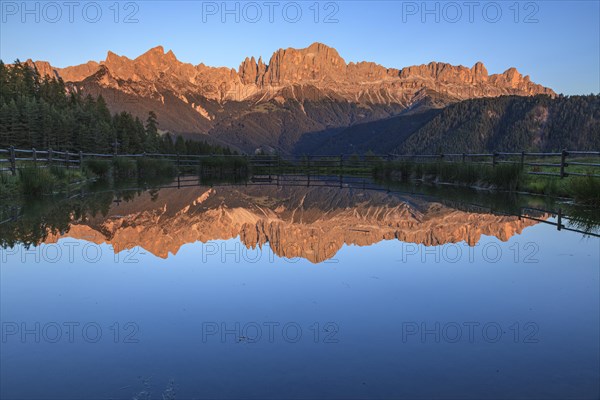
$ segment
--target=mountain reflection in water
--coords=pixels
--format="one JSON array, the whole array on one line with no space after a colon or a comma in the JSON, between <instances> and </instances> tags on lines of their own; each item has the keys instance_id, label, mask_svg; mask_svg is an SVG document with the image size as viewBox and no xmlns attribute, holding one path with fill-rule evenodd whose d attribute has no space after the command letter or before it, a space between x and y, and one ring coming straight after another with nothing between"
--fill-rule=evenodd
<instances>
[{"instance_id":1,"label":"mountain reflection in water","mask_svg":"<svg viewBox=\"0 0 600 400\"><path fill-rule=\"evenodd\" d=\"M66 237L84 240L98 244L109 243L118 251L139 246L161 258L177 253L182 245L199 241L224 240L239 237L245 246L252 248L268 243L275 255L291 258L300 257L316 263L332 258L343 245L367 246L385 240L397 239L402 241L430 246L451 243L465 242L471 246L476 244L482 235L494 236L503 242L537 222L517 217L462 211L423 197L350 188L315 187L237 186L167 188L156 191L144 191L126 200L120 199L111 202L108 209L71 213L68 225L48 233L43 242L50 243Z\"/></svg>"}]
</instances>

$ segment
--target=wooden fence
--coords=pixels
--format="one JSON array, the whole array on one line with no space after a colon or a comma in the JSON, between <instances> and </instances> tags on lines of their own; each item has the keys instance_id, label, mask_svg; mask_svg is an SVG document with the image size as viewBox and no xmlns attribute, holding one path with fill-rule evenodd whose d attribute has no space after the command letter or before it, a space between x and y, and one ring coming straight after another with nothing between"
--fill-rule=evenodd
<instances>
[{"instance_id":1,"label":"wooden fence","mask_svg":"<svg viewBox=\"0 0 600 400\"><path fill-rule=\"evenodd\" d=\"M33 166L43 168L54 166L69 168L83 168L86 159L142 158L167 159L180 169L189 168L201 168L216 159L242 159L254 170L269 175L283 172L307 175L370 175L372 168L385 162L403 161L415 163L455 163L488 165L495 166L505 164L521 165L527 174L551 176L562 178L573 176L587 176L600 177L600 151L565 151L554 153L522 152L414 154L359 155L313 155L307 156L251 155L232 156L218 155L192 155L151 153L129 154L101 154L95 153L48 150L20 149L12 147L0 150L0 172L8 172L15 175L19 169Z\"/></svg>"},{"instance_id":2,"label":"wooden fence","mask_svg":"<svg viewBox=\"0 0 600 400\"><path fill-rule=\"evenodd\" d=\"M395 159L417 162L429 162L435 160L439 162L472 163L496 166L502 164L520 165L528 174L537 175L553 176L563 178L570 176L589 176L600 177L600 169L596 173L596 168L600 168L600 151L572 151L565 150L555 153L527 152L506 152L484 153L453 153L429 155L390 155ZM584 168L594 172L584 173L579 171ZM545 172L541 169L550 169Z\"/></svg>"}]
</instances>

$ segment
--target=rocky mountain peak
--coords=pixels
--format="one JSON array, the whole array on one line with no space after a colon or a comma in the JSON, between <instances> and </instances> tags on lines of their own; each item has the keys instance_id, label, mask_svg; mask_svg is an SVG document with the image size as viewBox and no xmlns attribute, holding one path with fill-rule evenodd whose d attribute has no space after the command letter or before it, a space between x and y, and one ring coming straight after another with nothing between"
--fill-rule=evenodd
<instances>
[{"instance_id":1,"label":"rocky mountain peak","mask_svg":"<svg viewBox=\"0 0 600 400\"><path fill-rule=\"evenodd\" d=\"M82 81L87 78L94 74L99 70L100 64L94 61L89 61L87 63L75 66L63 68L59 70L59 74L65 81L70 82L77 82ZM113 58L119 56L113 54Z\"/></svg>"},{"instance_id":2,"label":"rocky mountain peak","mask_svg":"<svg viewBox=\"0 0 600 400\"><path fill-rule=\"evenodd\" d=\"M121 56L116 54L111 51L108 51L107 54L106 59L102 62L100 63L105 65L109 68L116 69L118 69L131 62L132 60L125 56Z\"/></svg>"},{"instance_id":3,"label":"rocky mountain peak","mask_svg":"<svg viewBox=\"0 0 600 400\"><path fill-rule=\"evenodd\" d=\"M513 83L517 82L522 79L522 74L518 72L517 68L512 67L507 70L502 74L509 82Z\"/></svg>"},{"instance_id":4,"label":"rocky mountain peak","mask_svg":"<svg viewBox=\"0 0 600 400\"><path fill-rule=\"evenodd\" d=\"M244 61L240 65L238 69L238 73L242 82L246 84L256 83L258 74L258 65L253 56L250 58L246 57Z\"/></svg>"},{"instance_id":5,"label":"rocky mountain peak","mask_svg":"<svg viewBox=\"0 0 600 400\"><path fill-rule=\"evenodd\" d=\"M171 49L169 52L165 53L163 46L159 45L149 50L136 58L135 61L140 62L144 62L152 64L158 63L162 61L178 61L175 56Z\"/></svg>"},{"instance_id":6,"label":"rocky mountain peak","mask_svg":"<svg viewBox=\"0 0 600 400\"><path fill-rule=\"evenodd\" d=\"M161 44L150 49L145 53L143 54L157 54L161 55L165 53L164 48Z\"/></svg>"},{"instance_id":7,"label":"rocky mountain peak","mask_svg":"<svg viewBox=\"0 0 600 400\"><path fill-rule=\"evenodd\" d=\"M106 59L102 64L109 70L114 77L124 80L138 81L145 80L154 80L158 78L162 72L176 69L182 64L170 49L166 54L163 47L159 45L149 50L136 58L132 60L127 57L118 55L109 50Z\"/></svg>"},{"instance_id":8,"label":"rocky mountain peak","mask_svg":"<svg viewBox=\"0 0 600 400\"><path fill-rule=\"evenodd\" d=\"M488 72L486 68L482 62L478 61L471 69L471 71L476 77L487 78L488 76Z\"/></svg>"},{"instance_id":9,"label":"rocky mountain peak","mask_svg":"<svg viewBox=\"0 0 600 400\"><path fill-rule=\"evenodd\" d=\"M59 74L57 70L53 67L52 67L50 63L46 61L35 61L28 59L23 63L27 65L31 68L36 69L41 77L47 76L55 78L59 78Z\"/></svg>"},{"instance_id":10,"label":"rocky mountain peak","mask_svg":"<svg viewBox=\"0 0 600 400\"><path fill-rule=\"evenodd\" d=\"M123 56L121 56L109 50L107 53L107 55L104 61L104 64L108 64L118 62L118 61L123 59L127 59L127 57Z\"/></svg>"},{"instance_id":11,"label":"rocky mountain peak","mask_svg":"<svg viewBox=\"0 0 600 400\"><path fill-rule=\"evenodd\" d=\"M345 78L346 67L346 63L336 50L321 43L313 43L309 47L302 49L289 48L285 49L280 49L273 54L270 60L265 81L265 83L277 86L292 83L298 83L304 81L316 81L328 78L335 80Z\"/></svg>"}]
</instances>

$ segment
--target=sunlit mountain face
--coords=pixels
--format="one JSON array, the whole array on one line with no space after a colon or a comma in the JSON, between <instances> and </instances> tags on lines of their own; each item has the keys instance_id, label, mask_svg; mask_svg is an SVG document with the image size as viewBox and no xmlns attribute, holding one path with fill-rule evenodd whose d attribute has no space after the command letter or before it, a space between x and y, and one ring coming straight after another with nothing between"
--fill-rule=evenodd
<instances>
[{"instance_id":1,"label":"sunlit mountain face","mask_svg":"<svg viewBox=\"0 0 600 400\"><path fill-rule=\"evenodd\" d=\"M61 68L52 67L52 61L26 61L43 76L60 77L67 83L68 90L83 94L102 95L112 112L127 111L145 120L150 110L157 114L161 129L193 138L214 141L247 152L260 148L288 153L317 152L321 141L340 130L361 123L383 120L406 113L412 114L441 108L467 99L486 98L508 95L523 96L546 95L553 97L557 94L552 89L531 81L530 77L511 67L502 73L490 74L481 61L470 67L439 62L413 66L384 66L368 61L348 62L333 48L321 43L314 43L305 48L277 49L268 60L251 56L244 59L236 69L180 62L173 52L158 45L134 59L108 51L106 60ZM428 114L418 119L417 125L433 116Z\"/></svg>"},{"instance_id":2,"label":"sunlit mountain face","mask_svg":"<svg viewBox=\"0 0 600 400\"><path fill-rule=\"evenodd\" d=\"M202 186L183 188L170 188L142 193L129 201L115 200L106 212L72 218L64 231L51 233L45 242L53 242L66 237L81 239L99 244L108 243L121 250L139 246L162 259L178 252L182 244L239 238L248 249L268 244L276 255L289 258L301 257L317 264L331 258L345 245L367 246L386 240L396 240L429 246L463 242L470 246L476 245L482 235L493 236L504 242L536 222L514 216L500 216L489 213L475 213L462 211L422 197L350 188L312 187L282 187L272 186Z\"/></svg>"}]
</instances>

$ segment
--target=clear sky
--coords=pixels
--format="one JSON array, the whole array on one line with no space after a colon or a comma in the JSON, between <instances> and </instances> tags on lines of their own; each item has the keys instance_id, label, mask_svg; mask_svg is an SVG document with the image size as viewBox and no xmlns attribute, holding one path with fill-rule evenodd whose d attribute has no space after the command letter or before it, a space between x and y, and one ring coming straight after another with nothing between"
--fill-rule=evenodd
<instances>
[{"instance_id":1,"label":"clear sky","mask_svg":"<svg viewBox=\"0 0 600 400\"><path fill-rule=\"evenodd\" d=\"M30 2L0 0L0 58L6 62L29 58L48 61L59 68L105 58L108 50L133 58L158 45L171 49L182 62L237 68L246 56L262 56L266 62L277 48L304 47L316 41L335 47L346 61L373 61L388 67L398 68L435 61L471 66L481 60L491 73L499 73L513 66L536 82L566 94L600 93L600 1L584 1L428 1L258 1L254 2L190 1L162 1L98 2L80 1Z\"/></svg>"}]
</instances>

